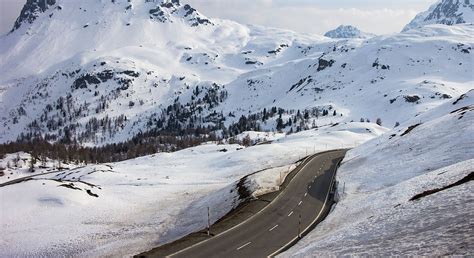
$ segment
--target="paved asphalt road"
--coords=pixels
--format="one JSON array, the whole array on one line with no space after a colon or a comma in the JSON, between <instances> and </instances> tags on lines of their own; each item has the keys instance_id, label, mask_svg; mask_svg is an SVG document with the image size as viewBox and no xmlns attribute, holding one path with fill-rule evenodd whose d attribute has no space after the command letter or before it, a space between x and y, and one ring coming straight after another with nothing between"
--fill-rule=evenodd
<instances>
[{"instance_id":1,"label":"paved asphalt road","mask_svg":"<svg viewBox=\"0 0 474 258\"><path fill-rule=\"evenodd\" d=\"M208 240L202 242L173 254L169 257L223 257L227 258L236 257L265 257L273 255L280 251L290 243L297 240L299 232L305 231L316 222L320 220L328 206L329 202L328 197L332 187L337 165L344 157L346 150L339 150L318 154L313 156L276 199L261 211L251 218L231 229Z\"/></svg>"}]
</instances>

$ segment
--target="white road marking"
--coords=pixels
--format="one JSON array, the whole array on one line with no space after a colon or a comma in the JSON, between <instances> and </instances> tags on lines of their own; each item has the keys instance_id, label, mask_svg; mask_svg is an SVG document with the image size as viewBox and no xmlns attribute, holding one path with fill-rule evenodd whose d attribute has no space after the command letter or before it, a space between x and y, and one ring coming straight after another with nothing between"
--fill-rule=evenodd
<instances>
[{"instance_id":1,"label":"white road marking","mask_svg":"<svg viewBox=\"0 0 474 258\"><path fill-rule=\"evenodd\" d=\"M310 184L308 188L309 188L310 190L311 186Z\"/></svg>"},{"instance_id":2,"label":"white road marking","mask_svg":"<svg viewBox=\"0 0 474 258\"><path fill-rule=\"evenodd\" d=\"M304 196L306 197L308 193L305 193Z\"/></svg>"},{"instance_id":3,"label":"white road marking","mask_svg":"<svg viewBox=\"0 0 474 258\"><path fill-rule=\"evenodd\" d=\"M291 211L288 215L288 217L292 215L293 213L293 211Z\"/></svg>"},{"instance_id":4,"label":"white road marking","mask_svg":"<svg viewBox=\"0 0 474 258\"><path fill-rule=\"evenodd\" d=\"M250 242L247 243L237 248L236 250L239 250L245 247L250 244L252 243Z\"/></svg>"},{"instance_id":5,"label":"white road marking","mask_svg":"<svg viewBox=\"0 0 474 258\"><path fill-rule=\"evenodd\" d=\"M278 228L278 224L269 229L269 231L271 231L275 229L277 226Z\"/></svg>"},{"instance_id":6,"label":"white road marking","mask_svg":"<svg viewBox=\"0 0 474 258\"><path fill-rule=\"evenodd\" d=\"M298 206L300 206L302 202L301 200L298 204Z\"/></svg>"}]
</instances>

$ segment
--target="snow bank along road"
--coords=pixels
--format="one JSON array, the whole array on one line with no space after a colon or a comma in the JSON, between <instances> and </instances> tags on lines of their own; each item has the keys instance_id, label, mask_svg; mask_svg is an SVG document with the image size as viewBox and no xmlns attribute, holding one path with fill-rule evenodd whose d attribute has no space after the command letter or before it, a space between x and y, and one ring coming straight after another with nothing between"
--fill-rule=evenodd
<instances>
[{"instance_id":1,"label":"snow bank along road","mask_svg":"<svg viewBox=\"0 0 474 258\"><path fill-rule=\"evenodd\" d=\"M254 216L235 227L219 235L173 254L169 257L265 257L275 255L297 241L298 236L307 233L315 223L321 220L327 210L330 203L329 197L333 188L334 179L338 163L343 159L347 150L337 150L314 155L311 159L292 180L284 191L270 204Z\"/></svg>"}]
</instances>

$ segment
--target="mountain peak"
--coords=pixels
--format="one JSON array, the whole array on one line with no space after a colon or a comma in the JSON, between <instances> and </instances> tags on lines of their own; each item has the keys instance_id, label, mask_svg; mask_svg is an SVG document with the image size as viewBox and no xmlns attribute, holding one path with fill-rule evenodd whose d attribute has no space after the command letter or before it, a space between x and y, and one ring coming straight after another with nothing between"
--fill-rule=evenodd
<instances>
[{"instance_id":1,"label":"mountain peak","mask_svg":"<svg viewBox=\"0 0 474 258\"><path fill-rule=\"evenodd\" d=\"M150 18L158 21L164 23L168 22L172 22L172 17L177 15L178 17L183 19L188 22L191 26L195 27L201 25L213 25L213 23L188 4L185 4L183 7L178 0L165 0L154 8L149 10ZM153 0L145 0L148 2Z\"/></svg>"},{"instance_id":2,"label":"mountain peak","mask_svg":"<svg viewBox=\"0 0 474 258\"><path fill-rule=\"evenodd\" d=\"M406 25L402 31L403 32L407 31L414 28L421 27L425 25L434 24L439 24L452 25L466 23L474 23L474 2L471 0L440 0L434 4L426 11L418 14L410 23Z\"/></svg>"},{"instance_id":3,"label":"mountain peak","mask_svg":"<svg viewBox=\"0 0 474 258\"><path fill-rule=\"evenodd\" d=\"M133 16L142 15L142 18L152 20L163 23L172 23L178 20L182 20L194 27L201 25L214 25L210 20L188 4L182 5L179 0L104 0L100 1L94 0L69 1L65 0L27 0L20 13L10 33L27 24L33 24L39 18L43 16L46 18L55 18L57 12L63 10L67 11L70 17L76 19L80 16L87 15L88 11L92 10L96 12L95 16L99 15L100 10L113 10L118 15L128 13L133 9L138 10L138 12L133 11ZM111 13L105 11L103 13Z\"/></svg>"},{"instance_id":4,"label":"mountain peak","mask_svg":"<svg viewBox=\"0 0 474 258\"><path fill-rule=\"evenodd\" d=\"M173 6L175 5L180 6L180 4L179 0L164 0L162 4L162 5Z\"/></svg>"},{"instance_id":5,"label":"mountain peak","mask_svg":"<svg viewBox=\"0 0 474 258\"><path fill-rule=\"evenodd\" d=\"M369 38L375 36L374 34L364 32L355 27L351 25L340 25L340 26L333 30L331 30L325 33L324 36L331 38Z\"/></svg>"},{"instance_id":6,"label":"mountain peak","mask_svg":"<svg viewBox=\"0 0 474 258\"><path fill-rule=\"evenodd\" d=\"M33 23L39 15L47 10L52 6L56 4L56 0L27 0L27 1L23 7L19 16L15 22L15 23L11 31L12 32L19 28L24 22Z\"/></svg>"}]
</instances>

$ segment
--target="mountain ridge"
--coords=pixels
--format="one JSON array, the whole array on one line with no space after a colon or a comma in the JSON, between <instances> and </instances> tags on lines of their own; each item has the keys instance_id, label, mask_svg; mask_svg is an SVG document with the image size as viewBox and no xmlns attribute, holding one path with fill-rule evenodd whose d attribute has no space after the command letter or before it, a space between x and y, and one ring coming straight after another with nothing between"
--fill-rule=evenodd
<instances>
[{"instance_id":1,"label":"mountain ridge","mask_svg":"<svg viewBox=\"0 0 474 258\"><path fill-rule=\"evenodd\" d=\"M375 34L364 32L358 29L358 28L351 25L341 25L334 29L329 31L324 34L324 36L331 38L359 38L363 39L370 38L375 36Z\"/></svg>"},{"instance_id":2,"label":"mountain ridge","mask_svg":"<svg viewBox=\"0 0 474 258\"><path fill-rule=\"evenodd\" d=\"M408 24L403 28L402 32L405 32L411 29L419 27L426 25L435 24L441 24L450 25L466 23L474 23L474 3L470 0L438 0L437 2L430 6L428 10L420 13Z\"/></svg>"},{"instance_id":3,"label":"mountain ridge","mask_svg":"<svg viewBox=\"0 0 474 258\"><path fill-rule=\"evenodd\" d=\"M196 26L185 15L199 12L177 2L155 2L131 1L132 7L127 10L128 2L104 5L92 0L78 2L63 2L61 11L51 17L47 15L40 16L28 28L21 28L0 39L0 94L2 111L0 121L5 129L0 132L0 143L39 137L55 142L73 142L90 147L129 141L138 136L147 134L210 135L227 138L248 130L255 130L292 132L349 121L376 121L378 117L387 124L394 125L466 92L472 79L469 75L469 67L473 44L472 39L473 25L454 26L432 25L408 33L374 37L363 41L350 39L344 41L300 34L284 30L242 25L235 22L217 19L208 19L213 23ZM149 12L157 7L168 10L164 16L173 18L164 22L159 21Z\"/></svg>"}]
</instances>

